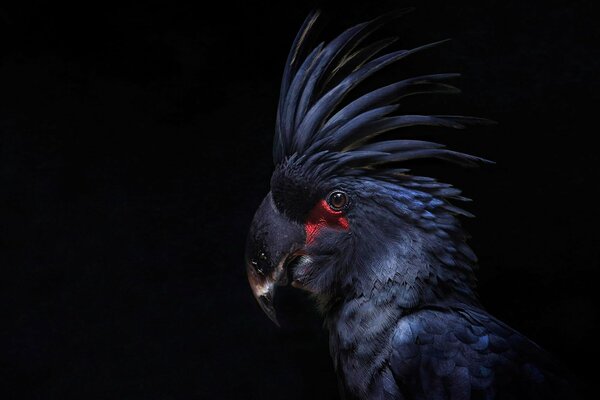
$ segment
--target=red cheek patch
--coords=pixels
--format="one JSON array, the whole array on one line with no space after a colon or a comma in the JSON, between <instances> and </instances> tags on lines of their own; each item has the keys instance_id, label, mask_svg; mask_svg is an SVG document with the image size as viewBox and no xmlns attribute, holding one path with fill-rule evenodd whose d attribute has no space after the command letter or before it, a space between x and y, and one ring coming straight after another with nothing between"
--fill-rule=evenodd
<instances>
[{"instance_id":1,"label":"red cheek patch","mask_svg":"<svg viewBox=\"0 0 600 400\"><path fill-rule=\"evenodd\" d=\"M349 221L343 216L343 212L334 210L330 207L326 200L321 200L311 211L305 224L306 244L311 244L315 239L319 233L320 230L324 228L331 228L345 230L349 230Z\"/></svg>"}]
</instances>

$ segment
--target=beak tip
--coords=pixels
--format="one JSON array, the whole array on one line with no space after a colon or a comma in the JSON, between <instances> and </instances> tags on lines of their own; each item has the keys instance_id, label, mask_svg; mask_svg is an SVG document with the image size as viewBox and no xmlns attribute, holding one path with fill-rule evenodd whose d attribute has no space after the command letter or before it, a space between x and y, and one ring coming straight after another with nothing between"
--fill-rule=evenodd
<instances>
[{"instance_id":1,"label":"beak tip","mask_svg":"<svg viewBox=\"0 0 600 400\"><path fill-rule=\"evenodd\" d=\"M281 278L284 274L280 273L283 269L279 267L278 272L267 276L259 276L251 265L247 264L247 275L254 296L262 310L277 327L280 327L273 304L273 300L277 284L279 284Z\"/></svg>"},{"instance_id":2,"label":"beak tip","mask_svg":"<svg viewBox=\"0 0 600 400\"><path fill-rule=\"evenodd\" d=\"M271 297L271 296L267 295L263 295L259 297L258 296L258 301L261 308L272 322L278 327L280 327L279 321L278 321Z\"/></svg>"}]
</instances>

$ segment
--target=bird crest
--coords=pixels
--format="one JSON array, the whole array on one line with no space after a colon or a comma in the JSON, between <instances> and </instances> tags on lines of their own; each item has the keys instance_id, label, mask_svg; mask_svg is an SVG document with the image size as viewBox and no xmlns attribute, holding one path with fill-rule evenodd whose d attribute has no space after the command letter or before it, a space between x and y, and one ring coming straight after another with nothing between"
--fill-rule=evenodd
<instances>
[{"instance_id":1,"label":"bird crest","mask_svg":"<svg viewBox=\"0 0 600 400\"><path fill-rule=\"evenodd\" d=\"M487 124L489 120L471 117L442 115L398 115L398 101L413 94L430 93L455 93L459 90L446 82L460 74L446 73L417 76L392 83L362 95L348 102L349 95L356 86L383 68L415 54L442 44L447 40L431 43L411 49L384 52L397 38L388 38L364 45L365 40L377 29L387 22L412 10L403 9L351 27L329 42L322 42L312 49L308 48L308 43L315 29L320 12L315 10L306 18L294 41L286 62L280 91L273 151L274 164L282 169L294 169L293 164L301 166L307 180L335 175L362 174L375 170L382 171L392 163L425 158L440 159L468 166L474 166L489 160L447 149L441 144L420 140L376 140L385 132L411 126L436 126L460 129L469 124ZM346 105L340 106L346 100Z\"/></svg>"}]
</instances>

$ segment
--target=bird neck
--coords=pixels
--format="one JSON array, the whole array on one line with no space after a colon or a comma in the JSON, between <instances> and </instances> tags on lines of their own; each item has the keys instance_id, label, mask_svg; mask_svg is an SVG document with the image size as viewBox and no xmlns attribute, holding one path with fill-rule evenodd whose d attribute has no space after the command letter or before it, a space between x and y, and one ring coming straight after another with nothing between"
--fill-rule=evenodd
<instances>
[{"instance_id":1,"label":"bird neck","mask_svg":"<svg viewBox=\"0 0 600 400\"><path fill-rule=\"evenodd\" d=\"M343 390L349 393L359 394L358 398L370 398L370 389L385 381L393 382L390 371L385 367L389 360L395 328L403 317L421 308L469 305L479 307L477 299L469 288L463 293L431 286L413 288L407 287L407 280L399 278L385 281L377 279L373 280L371 292L328 298L326 302L321 303L325 318L325 325L328 330L330 353Z\"/></svg>"},{"instance_id":2,"label":"bird neck","mask_svg":"<svg viewBox=\"0 0 600 400\"><path fill-rule=\"evenodd\" d=\"M374 241L368 241L369 248L361 248L364 242L358 241L352 247L354 251L338 265L342 278L326 297L321 298L322 310L326 313L337 305L351 302L358 298L364 301L376 301L381 304L389 304L402 309L411 309L431 305L458 303L473 305L479 304L476 292L476 279L474 273L477 266L475 254L465 242L467 235L462 230L457 220L451 219L455 224L444 228L429 229L413 224L399 225L398 231L386 232L385 239L374 245Z\"/></svg>"},{"instance_id":3,"label":"bird neck","mask_svg":"<svg viewBox=\"0 0 600 400\"><path fill-rule=\"evenodd\" d=\"M369 388L373 386L373 381L382 378L382 374L389 373L382 368L388 360L391 350L394 328L400 319L407 311L396 303L393 299L385 295L386 290L391 288L382 287L382 291L376 291L369 297L360 297L341 299L331 304L325 315L325 325L328 329L330 353L343 391L350 393L357 394L356 398L369 398Z\"/></svg>"},{"instance_id":4,"label":"bird neck","mask_svg":"<svg viewBox=\"0 0 600 400\"><path fill-rule=\"evenodd\" d=\"M467 305L471 307L480 307L475 291L475 279L476 257L465 241L468 236L463 230L457 218L444 210L431 210L428 218L399 219L390 224L373 223L362 225L361 235L353 235L354 241L348 248L352 249L336 266L341 278L328 294L319 298L330 337L330 350L340 377L345 380L355 376L346 385L359 385L354 389L361 390L369 384L362 379L377 375L353 370L353 366L361 365L377 370L389 355L393 330L402 317L421 308ZM365 236L373 239L364 241Z\"/></svg>"}]
</instances>

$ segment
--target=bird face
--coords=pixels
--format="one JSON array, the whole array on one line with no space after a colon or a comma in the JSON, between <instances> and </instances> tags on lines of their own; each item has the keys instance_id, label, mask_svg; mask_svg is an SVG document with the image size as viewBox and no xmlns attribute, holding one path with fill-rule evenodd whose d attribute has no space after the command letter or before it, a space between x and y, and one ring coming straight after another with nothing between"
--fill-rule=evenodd
<instances>
[{"instance_id":1,"label":"bird face","mask_svg":"<svg viewBox=\"0 0 600 400\"><path fill-rule=\"evenodd\" d=\"M336 185L310 190L305 186L300 188L285 185L285 190L281 191L278 184L265 198L255 214L248 236L245 259L248 278L254 295L264 312L277 324L273 305L273 298L277 286L288 284L318 295L328 290L334 282L337 272L332 264L347 245L350 237L350 224L351 196L345 188ZM302 190L302 194L296 192Z\"/></svg>"}]
</instances>

